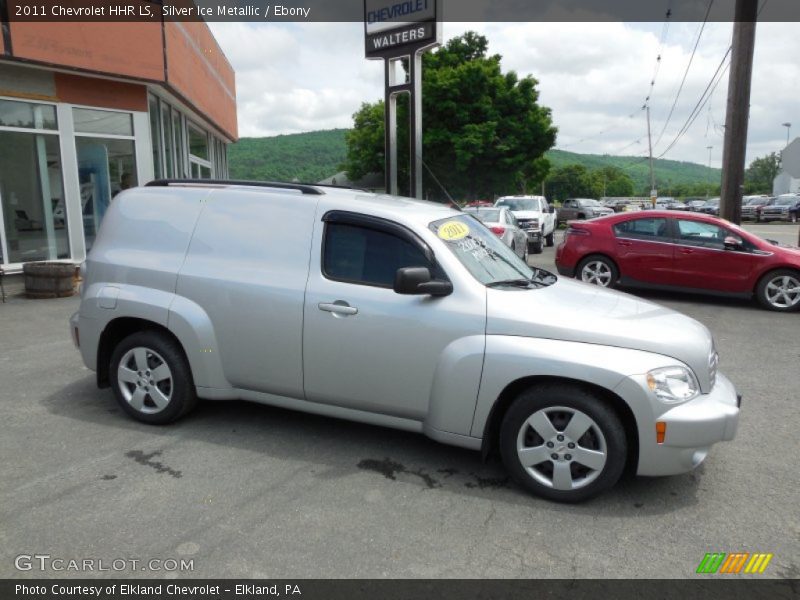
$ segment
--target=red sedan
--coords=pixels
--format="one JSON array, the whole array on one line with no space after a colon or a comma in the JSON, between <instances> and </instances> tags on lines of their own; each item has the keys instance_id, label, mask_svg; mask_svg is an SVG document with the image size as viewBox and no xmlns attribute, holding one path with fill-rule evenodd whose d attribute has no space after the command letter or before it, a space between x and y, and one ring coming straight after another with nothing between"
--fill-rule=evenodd
<instances>
[{"instance_id":1,"label":"red sedan","mask_svg":"<svg viewBox=\"0 0 800 600\"><path fill-rule=\"evenodd\" d=\"M800 249L776 246L723 219L695 213L668 211L648 211L635 213L622 213L586 221L570 221L562 243L557 248L556 263L559 273L605 287L626 286L717 294L751 298L753 294L765 308L786 312L800 310Z\"/></svg>"}]
</instances>

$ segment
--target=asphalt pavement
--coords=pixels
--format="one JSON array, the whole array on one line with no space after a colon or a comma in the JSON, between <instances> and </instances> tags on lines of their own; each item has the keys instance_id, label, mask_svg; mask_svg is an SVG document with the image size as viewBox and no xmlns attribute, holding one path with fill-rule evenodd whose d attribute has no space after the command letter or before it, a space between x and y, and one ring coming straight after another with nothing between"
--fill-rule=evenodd
<instances>
[{"instance_id":1,"label":"asphalt pavement","mask_svg":"<svg viewBox=\"0 0 800 600\"><path fill-rule=\"evenodd\" d=\"M204 402L186 419L167 427L144 426L124 416L108 390L99 390L69 339L67 318L78 306L78 299L27 300L16 294L0 307L0 417L3 433L0 446L0 577L84 576L313 578L570 577L693 577L706 552L765 552L775 554L763 577L800 578L800 512L798 508L798 377L800 361L800 316L770 313L747 301L659 293L645 296L699 319L714 332L721 356L720 369L733 380L744 399L737 439L715 446L704 464L691 474L664 478L628 478L606 495L581 505L559 505L532 497L511 483L499 463L482 464L478 453L442 445L419 435L239 402ZM37 554L68 560L141 561L118 571L17 570L15 558ZM192 561L192 571L142 569L142 563L151 559ZM786 236L789 243L797 242L797 226L755 225ZM530 261L553 269L552 247Z\"/></svg>"}]
</instances>

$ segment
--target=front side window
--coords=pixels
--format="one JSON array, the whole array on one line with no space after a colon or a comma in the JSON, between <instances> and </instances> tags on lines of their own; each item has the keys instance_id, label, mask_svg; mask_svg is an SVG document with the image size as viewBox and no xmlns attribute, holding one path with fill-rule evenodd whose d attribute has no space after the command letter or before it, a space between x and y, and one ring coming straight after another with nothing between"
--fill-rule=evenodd
<instances>
[{"instance_id":1,"label":"front side window","mask_svg":"<svg viewBox=\"0 0 800 600\"><path fill-rule=\"evenodd\" d=\"M330 279L363 285L392 288L397 270L406 267L428 267L436 277L436 269L425 256L419 247L390 233L366 227L340 223L326 223L323 257L323 273Z\"/></svg>"},{"instance_id":2,"label":"front side window","mask_svg":"<svg viewBox=\"0 0 800 600\"><path fill-rule=\"evenodd\" d=\"M732 238L739 244L743 243L742 238L734 234L726 229L715 224L697 221L677 219L678 236L682 244L701 246L722 249L726 238Z\"/></svg>"},{"instance_id":3,"label":"front side window","mask_svg":"<svg viewBox=\"0 0 800 600\"><path fill-rule=\"evenodd\" d=\"M626 221L614 225L614 232L617 237L641 239L651 239L666 238L668 234L667 220L664 218L639 218Z\"/></svg>"}]
</instances>

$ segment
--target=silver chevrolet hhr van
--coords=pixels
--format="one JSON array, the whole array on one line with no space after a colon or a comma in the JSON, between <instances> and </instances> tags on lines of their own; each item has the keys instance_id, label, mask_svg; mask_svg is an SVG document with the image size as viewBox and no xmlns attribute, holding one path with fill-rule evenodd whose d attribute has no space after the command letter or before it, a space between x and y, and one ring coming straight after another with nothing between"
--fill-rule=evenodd
<instances>
[{"instance_id":1,"label":"silver chevrolet hhr van","mask_svg":"<svg viewBox=\"0 0 800 600\"><path fill-rule=\"evenodd\" d=\"M302 184L160 181L119 194L109 209L84 266L81 308L71 319L73 339L101 387L110 386L122 409L141 422L170 423L192 409L199 398L215 400L241 399L417 432L437 441L500 455L512 477L532 492L560 502L585 500L613 486L627 466L639 475L670 475L690 470L702 462L715 442L734 439L741 402L731 382L717 370L718 356L710 332L699 322L651 302L567 279L528 266L479 221L447 206L397 197Z\"/></svg>"}]
</instances>

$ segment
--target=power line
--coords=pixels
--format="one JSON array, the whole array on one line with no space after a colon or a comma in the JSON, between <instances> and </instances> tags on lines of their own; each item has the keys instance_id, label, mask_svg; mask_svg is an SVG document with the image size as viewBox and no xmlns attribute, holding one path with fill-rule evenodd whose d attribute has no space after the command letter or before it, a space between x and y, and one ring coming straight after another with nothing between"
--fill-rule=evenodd
<instances>
[{"instance_id":1,"label":"power line","mask_svg":"<svg viewBox=\"0 0 800 600\"><path fill-rule=\"evenodd\" d=\"M715 0L710 0L706 11L704 19L697 35L697 38L681 82L663 127L654 145L657 146L661 140L665 132L673 114L686 80L700 41L713 4Z\"/></svg>"},{"instance_id":2,"label":"power line","mask_svg":"<svg viewBox=\"0 0 800 600\"><path fill-rule=\"evenodd\" d=\"M711 79L687 118L686 121L670 144L667 147L657 158L663 157L683 136L688 130L694 122L702 109L708 101L709 97L709 90L713 93L712 86L715 89L727 68L722 72L723 67L733 47L729 46L726 52Z\"/></svg>"}]
</instances>

